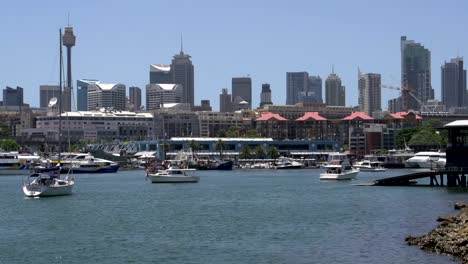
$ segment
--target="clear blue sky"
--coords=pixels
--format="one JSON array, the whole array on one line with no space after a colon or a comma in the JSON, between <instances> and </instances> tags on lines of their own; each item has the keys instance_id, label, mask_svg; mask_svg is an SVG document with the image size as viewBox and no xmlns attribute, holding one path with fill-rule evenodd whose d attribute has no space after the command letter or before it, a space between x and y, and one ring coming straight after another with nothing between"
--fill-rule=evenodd
<instances>
[{"instance_id":1,"label":"clear blue sky","mask_svg":"<svg viewBox=\"0 0 468 264\"><path fill-rule=\"evenodd\" d=\"M251 75L253 81L253 105L257 106L262 83L267 82L271 84L274 104L285 104L286 71L305 71L326 78L331 71L332 64L346 87L346 105L357 105L357 67L366 72L382 73L383 84L400 85L400 36L404 35L421 43L432 51L432 85L436 92L436 98L440 98L440 67L443 62L458 55L468 55L468 2L461 0L433 1L412 1L404 0L382 1L373 0L281 1L204 1L113 1L109 0L89 1L29 1L0 1L0 33L0 86L21 86L25 88L25 101L34 106L39 105L39 84L58 84L58 29L67 25L67 14L70 13L70 22L77 37L76 45L73 49L73 79L93 78L110 83L124 83L128 86L137 85L143 89L149 81L149 64L156 63L169 64L173 55L179 52L181 33L184 39L184 50L191 55L195 68L195 99L198 105L200 99L209 99L216 110L219 106L219 94L222 87L231 88L231 77ZM386 107L387 99L398 96L398 91L384 90L382 102Z\"/></svg>"}]
</instances>

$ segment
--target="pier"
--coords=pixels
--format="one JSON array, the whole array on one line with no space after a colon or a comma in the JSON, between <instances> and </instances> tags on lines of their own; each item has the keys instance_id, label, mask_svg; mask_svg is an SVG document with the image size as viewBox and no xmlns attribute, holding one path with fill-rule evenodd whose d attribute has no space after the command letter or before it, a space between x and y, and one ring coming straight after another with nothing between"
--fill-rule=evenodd
<instances>
[{"instance_id":1,"label":"pier","mask_svg":"<svg viewBox=\"0 0 468 264\"><path fill-rule=\"evenodd\" d=\"M441 170L435 170L418 172L399 176L392 177L376 180L369 185L380 186L402 186L417 185L417 179L429 178L429 186L440 187L467 187L467 182L468 168L458 169L460 168L449 168Z\"/></svg>"}]
</instances>

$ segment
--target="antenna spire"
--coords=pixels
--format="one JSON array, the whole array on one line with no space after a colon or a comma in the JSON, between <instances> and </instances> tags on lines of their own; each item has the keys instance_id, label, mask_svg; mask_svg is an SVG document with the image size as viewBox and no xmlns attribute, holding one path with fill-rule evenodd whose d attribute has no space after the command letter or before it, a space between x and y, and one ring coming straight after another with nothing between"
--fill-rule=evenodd
<instances>
[{"instance_id":1,"label":"antenna spire","mask_svg":"<svg viewBox=\"0 0 468 264\"><path fill-rule=\"evenodd\" d=\"M334 65L332 63L332 74L334 74Z\"/></svg>"},{"instance_id":2,"label":"antenna spire","mask_svg":"<svg viewBox=\"0 0 468 264\"><path fill-rule=\"evenodd\" d=\"M70 12L68 12L68 16L67 20L68 28L70 25Z\"/></svg>"},{"instance_id":3,"label":"antenna spire","mask_svg":"<svg viewBox=\"0 0 468 264\"><path fill-rule=\"evenodd\" d=\"M181 48L180 53L183 54L184 53L183 50L183 36L181 33Z\"/></svg>"}]
</instances>

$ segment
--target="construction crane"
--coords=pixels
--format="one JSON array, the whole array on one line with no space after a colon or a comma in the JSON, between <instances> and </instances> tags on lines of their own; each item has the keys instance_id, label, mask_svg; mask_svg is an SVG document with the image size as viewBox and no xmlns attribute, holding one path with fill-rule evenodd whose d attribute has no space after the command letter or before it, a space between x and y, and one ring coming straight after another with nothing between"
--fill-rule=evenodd
<instances>
[{"instance_id":1,"label":"construction crane","mask_svg":"<svg viewBox=\"0 0 468 264\"><path fill-rule=\"evenodd\" d=\"M396 90L401 91L406 104L406 111L409 111L409 100L410 96L415 100L421 105L421 108L425 108L428 112L434 112L434 110L429 109L413 92L413 90L407 87L402 87L404 88L394 86L386 85L382 84L381 87L383 88Z\"/></svg>"}]
</instances>

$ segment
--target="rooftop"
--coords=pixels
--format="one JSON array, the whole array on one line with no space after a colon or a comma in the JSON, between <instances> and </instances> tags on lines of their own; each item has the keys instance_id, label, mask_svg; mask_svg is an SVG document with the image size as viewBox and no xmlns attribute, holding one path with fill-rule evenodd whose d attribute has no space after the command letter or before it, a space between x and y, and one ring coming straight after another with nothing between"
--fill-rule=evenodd
<instances>
[{"instance_id":1,"label":"rooftop","mask_svg":"<svg viewBox=\"0 0 468 264\"><path fill-rule=\"evenodd\" d=\"M287 119L283 117L278 114L273 113L269 112L261 114L261 117L257 118L256 121L267 121L271 119L275 119L279 121L287 121Z\"/></svg>"},{"instance_id":2,"label":"rooftop","mask_svg":"<svg viewBox=\"0 0 468 264\"><path fill-rule=\"evenodd\" d=\"M352 114L342 119L342 120L346 121L358 119L365 120L373 120L375 119L369 116L364 112L353 112Z\"/></svg>"},{"instance_id":3,"label":"rooftop","mask_svg":"<svg viewBox=\"0 0 468 264\"><path fill-rule=\"evenodd\" d=\"M303 116L295 120L298 121L305 121L311 119L313 119L317 121L323 121L327 120L327 119L321 116L320 116L318 112L306 112Z\"/></svg>"}]
</instances>

